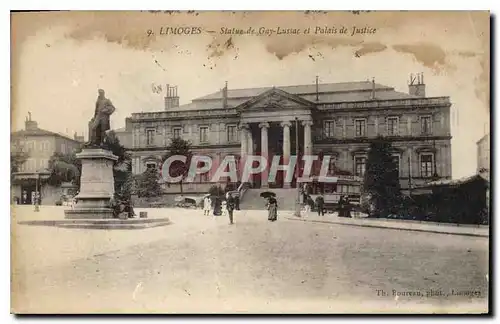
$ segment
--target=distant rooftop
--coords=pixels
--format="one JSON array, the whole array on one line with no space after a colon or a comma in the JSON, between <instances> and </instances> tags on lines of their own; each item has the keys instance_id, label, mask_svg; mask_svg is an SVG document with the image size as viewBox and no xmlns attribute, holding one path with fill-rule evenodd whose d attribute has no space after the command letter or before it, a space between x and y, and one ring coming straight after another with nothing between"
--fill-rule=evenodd
<instances>
[{"instance_id":1,"label":"distant rooftop","mask_svg":"<svg viewBox=\"0 0 500 324\"><path fill-rule=\"evenodd\" d=\"M372 91L372 81L357 81L355 82L328 83L318 84L318 92L321 93L349 92L366 91ZM274 87L260 87L258 88L232 89L228 88L228 98L246 98L256 96ZM307 84L305 85L277 86L275 88L297 95L312 94L316 94L316 84ZM193 101L203 100L218 99L222 99L222 90L217 91L217 92L201 97L194 99ZM375 90L394 90L394 88L387 86L375 83Z\"/></svg>"}]
</instances>

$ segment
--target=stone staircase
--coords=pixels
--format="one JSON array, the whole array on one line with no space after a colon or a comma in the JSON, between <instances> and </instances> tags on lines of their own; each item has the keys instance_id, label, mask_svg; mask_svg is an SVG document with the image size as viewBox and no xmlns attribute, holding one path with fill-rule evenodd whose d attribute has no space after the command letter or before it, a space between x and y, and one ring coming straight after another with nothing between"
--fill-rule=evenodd
<instances>
[{"instance_id":1,"label":"stone staircase","mask_svg":"<svg viewBox=\"0 0 500 324\"><path fill-rule=\"evenodd\" d=\"M275 193L278 204L278 210L294 210L296 201L297 193L296 189L248 189L240 203L240 208L243 210L266 210L266 200L260 197L261 192L270 191Z\"/></svg>"}]
</instances>

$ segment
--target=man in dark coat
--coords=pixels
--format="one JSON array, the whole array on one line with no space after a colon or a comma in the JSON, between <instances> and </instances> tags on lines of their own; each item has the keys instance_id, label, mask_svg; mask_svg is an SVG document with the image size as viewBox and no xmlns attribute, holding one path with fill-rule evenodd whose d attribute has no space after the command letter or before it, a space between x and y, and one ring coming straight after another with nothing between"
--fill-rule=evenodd
<instances>
[{"instance_id":1,"label":"man in dark coat","mask_svg":"<svg viewBox=\"0 0 500 324\"><path fill-rule=\"evenodd\" d=\"M324 216L324 198L322 194L320 192L320 194L316 199L316 204L317 208L318 216Z\"/></svg>"},{"instance_id":2,"label":"man in dark coat","mask_svg":"<svg viewBox=\"0 0 500 324\"><path fill-rule=\"evenodd\" d=\"M227 209L230 222L230 224L233 224L233 214L235 206L235 202L234 199L230 193L228 193L226 203L226 207Z\"/></svg>"}]
</instances>

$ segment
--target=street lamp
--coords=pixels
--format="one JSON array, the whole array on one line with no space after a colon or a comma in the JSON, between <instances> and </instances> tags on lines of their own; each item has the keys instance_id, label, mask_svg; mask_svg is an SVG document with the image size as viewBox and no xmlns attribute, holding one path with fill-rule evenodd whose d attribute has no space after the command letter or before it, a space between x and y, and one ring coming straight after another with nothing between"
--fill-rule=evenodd
<instances>
[{"instance_id":1,"label":"street lamp","mask_svg":"<svg viewBox=\"0 0 500 324\"><path fill-rule=\"evenodd\" d=\"M38 170L36 173L36 178L35 195L35 205L34 210L35 212L39 212L39 187L40 177L40 173Z\"/></svg>"},{"instance_id":2,"label":"street lamp","mask_svg":"<svg viewBox=\"0 0 500 324\"><path fill-rule=\"evenodd\" d=\"M299 122L297 117L295 117L295 123L296 127L295 132L295 147L296 155L297 159L295 164L296 182L296 190L297 194L296 199L295 214L293 214L297 217L301 217L300 195L300 190L298 178L299 174L298 170L299 164L298 158L299 154L299 145L298 147L299 138L298 134L299 130Z\"/></svg>"}]
</instances>

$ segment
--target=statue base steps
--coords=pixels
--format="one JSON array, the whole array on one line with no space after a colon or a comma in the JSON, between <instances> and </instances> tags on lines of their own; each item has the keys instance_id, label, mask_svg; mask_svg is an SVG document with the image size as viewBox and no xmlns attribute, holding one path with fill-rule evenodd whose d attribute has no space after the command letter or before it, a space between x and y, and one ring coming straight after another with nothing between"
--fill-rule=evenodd
<instances>
[{"instance_id":1,"label":"statue base steps","mask_svg":"<svg viewBox=\"0 0 500 324\"><path fill-rule=\"evenodd\" d=\"M47 226L63 228L80 229L105 229L109 230L118 229L124 230L133 229L143 229L171 225L169 218L145 219L132 218L125 220L116 219L116 218L114 219L79 219L69 220L71 219L63 220L45 220L23 221L18 224L36 226Z\"/></svg>"}]
</instances>

